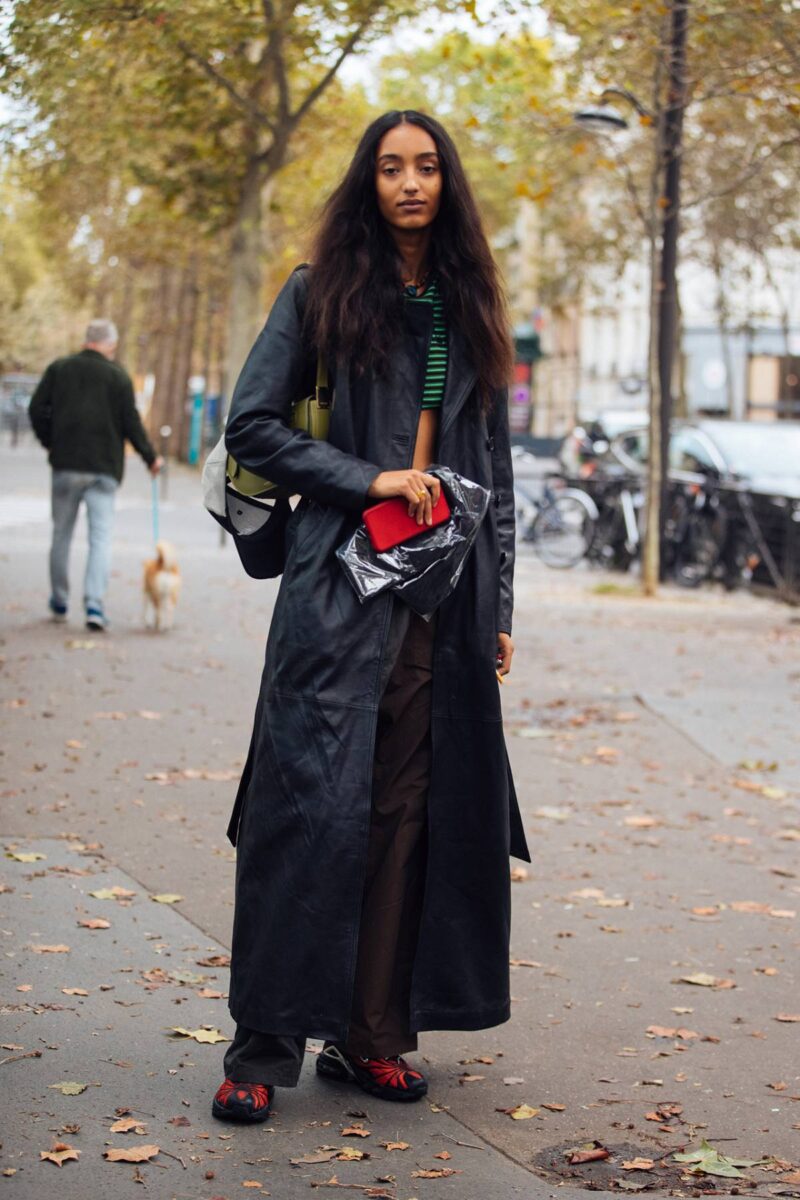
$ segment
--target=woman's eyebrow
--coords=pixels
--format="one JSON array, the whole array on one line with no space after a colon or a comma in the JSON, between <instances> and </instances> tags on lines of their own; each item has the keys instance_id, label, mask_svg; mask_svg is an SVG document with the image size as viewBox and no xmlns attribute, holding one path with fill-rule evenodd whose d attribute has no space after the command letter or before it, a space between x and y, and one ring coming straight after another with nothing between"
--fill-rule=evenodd
<instances>
[{"instance_id":1,"label":"woman's eyebrow","mask_svg":"<svg viewBox=\"0 0 800 1200\"><path fill-rule=\"evenodd\" d=\"M401 155L394 153L386 153L378 157L378 162L389 161L404 161ZM426 158L438 158L438 152L434 151L425 151L414 156L416 161Z\"/></svg>"}]
</instances>

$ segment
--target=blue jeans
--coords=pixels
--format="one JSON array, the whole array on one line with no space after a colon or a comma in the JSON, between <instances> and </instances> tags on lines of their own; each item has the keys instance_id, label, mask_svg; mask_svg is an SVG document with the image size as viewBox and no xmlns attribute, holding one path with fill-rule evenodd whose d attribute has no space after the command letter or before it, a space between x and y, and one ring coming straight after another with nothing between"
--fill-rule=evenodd
<instances>
[{"instance_id":1,"label":"blue jeans","mask_svg":"<svg viewBox=\"0 0 800 1200\"><path fill-rule=\"evenodd\" d=\"M52 505L53 535L50 557L51 602L55 605L67 607L69 592L69 555L74 528L81 501L86 503L89 532L89 550L84 583L84 603L86 608L102 610L109 577L114 500L118 484L116 479L109 475L63 470L52 470Z\"/></svg>"}]
</instances>

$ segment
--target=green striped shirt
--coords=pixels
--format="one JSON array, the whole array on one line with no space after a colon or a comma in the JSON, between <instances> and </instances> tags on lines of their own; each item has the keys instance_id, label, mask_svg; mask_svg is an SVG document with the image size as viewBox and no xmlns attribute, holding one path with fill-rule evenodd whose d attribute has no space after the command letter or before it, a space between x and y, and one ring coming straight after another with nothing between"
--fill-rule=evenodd
<instances>
[{"instance_id":1,"label":"green striped shirt","mask_svg":"<svg viewBox=\"0 0 800 1200\"><path fill-rule=\"evenodd\" d=\"M429 409L441 407L444 392L448 360L447 333L442 300L439 291L437 277L433 275L423 295L409 298L410 303L431 305L433 309L433 329L429 347L422 401L422 409Z\"/></svg>"}]
</instances>

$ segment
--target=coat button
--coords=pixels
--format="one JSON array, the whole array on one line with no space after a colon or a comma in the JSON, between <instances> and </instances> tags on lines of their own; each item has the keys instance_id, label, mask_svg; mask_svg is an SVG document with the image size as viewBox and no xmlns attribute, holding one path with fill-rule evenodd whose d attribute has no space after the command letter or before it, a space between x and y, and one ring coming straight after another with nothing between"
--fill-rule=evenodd
<instances>
[{"instance_id":1,"label":"coat button","mask_svg":"<svg viewBox=\"0 0 800 1200\"><path fill-rule=\"evenodd\" d=\"M494 497L495 507L499 507L501 499L501 493L497 492Z\"/></svg>"},{"instance_id":2,"label":"coat button","mask_svg":"<svg viewBox=\"0 0 800 1200\"><path fill-rule=\"evenodd\" d=\"M490 451L494 451L494 437L488 436L486 443L487 447Z\"/></svg>"}]
</instances>

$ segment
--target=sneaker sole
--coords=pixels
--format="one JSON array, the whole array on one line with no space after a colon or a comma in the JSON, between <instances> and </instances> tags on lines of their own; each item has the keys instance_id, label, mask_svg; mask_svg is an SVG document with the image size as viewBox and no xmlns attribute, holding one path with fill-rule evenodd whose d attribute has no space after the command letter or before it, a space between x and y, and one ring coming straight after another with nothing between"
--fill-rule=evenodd
<instances>
[{"instance_id":1,"label":"sneaker sole","mask_svg":"<svg viewBox=\"0 0 800 1200\"><path fill-rule=\"evenodd\" d=\"M246 1115L238 1115L222 1106L215 1100L213 1100L211 1109L213 1117L219 1120L240 1124L260 1123L268 1119L271 1114L271 1109L268 1109L264 1112L256 1112Z\"/></svg>"},{"instance_id":2,"label":"sneaker sole","mask_svg":"<svg viewBox=\"0 0 800 1200\"><path fill-rule=\"evenodd\" d=\"M359 1080L356 1076L352 1075L344 1068L335 1064L328 1064L323 1058L318 1058L316 1068L317 1075L322 1079L332 1082L351 1083L357 1086L363 1091L380 1099L392 1102L409 1103L421 1100L427 1093L427 1084L423 1090L418 1090L412 1093L406 1092L389 1093L381 1085Z\"/></svg>"}]
</instances>

